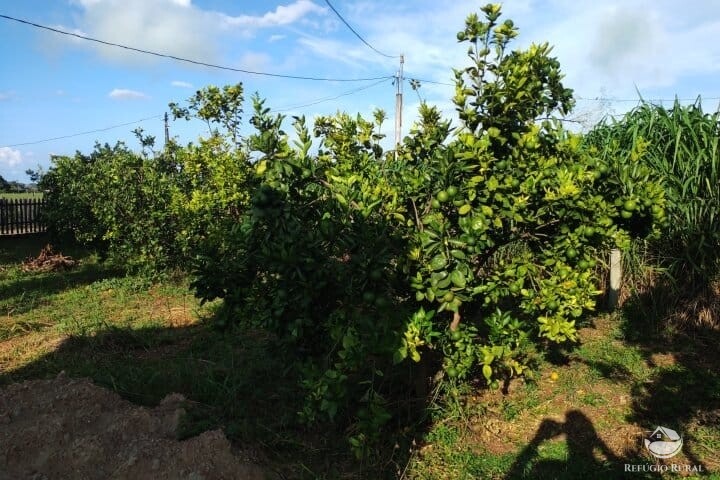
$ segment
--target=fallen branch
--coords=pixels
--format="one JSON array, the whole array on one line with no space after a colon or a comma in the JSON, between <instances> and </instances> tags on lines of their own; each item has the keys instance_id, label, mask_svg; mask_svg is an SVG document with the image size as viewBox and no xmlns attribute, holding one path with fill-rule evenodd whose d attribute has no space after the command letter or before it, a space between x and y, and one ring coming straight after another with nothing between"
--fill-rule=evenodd
<instances>
[{"instance_id":1,"label":"fallen branch","mask_svg":"<svg viewBox=\"0 0 720 480\"><path fill-rule=\"evenodd\" d=\"M60 253L55 253L52 246L49 244L42 248L42 249L36 258L30 257L23 262L21 269L25 272L38 271L47 272L71 269L77 265L77 261L68 256L65 256Z\"/></svg>"}]
</instances>

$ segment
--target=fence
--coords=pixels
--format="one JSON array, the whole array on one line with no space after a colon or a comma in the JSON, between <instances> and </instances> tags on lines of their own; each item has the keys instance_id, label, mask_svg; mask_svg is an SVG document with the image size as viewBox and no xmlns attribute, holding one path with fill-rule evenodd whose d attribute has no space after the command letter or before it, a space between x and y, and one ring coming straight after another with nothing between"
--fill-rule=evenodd
<instances>
[{"instance_id":1,"label":"fence","mask_svg":"<svg viewBox=\"0 0 720 480\"><path fill-rule=\"evenodd\" d=\"M41 220L41 211L45 201L41 198L14 199L0 198L0 235L14 235L44 232L45 228Z\"/></svg>"}]
</instances>

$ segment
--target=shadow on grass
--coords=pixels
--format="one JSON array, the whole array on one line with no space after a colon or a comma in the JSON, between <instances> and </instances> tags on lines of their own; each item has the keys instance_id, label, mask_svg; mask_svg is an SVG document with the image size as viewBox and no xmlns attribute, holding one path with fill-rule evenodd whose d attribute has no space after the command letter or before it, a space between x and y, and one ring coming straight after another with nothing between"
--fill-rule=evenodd
<instances>
[{"instance_id":1,"label":"shadow on grass","mask_svg":"<svg viewBox=\"0 0 720 480\"><path fill-rule=\"evenodd\" d=\"M269 335L260 331L238 329L223 332L203 324L179 328L113 329L94 335L68 337L51 352L24 367L13 371L0 373L0 385L31 379L52 378L64 370L70 377L86 377L135 403L152 406L171 393L181 393L187 400L186 415L177 434L180 439L191 437L207 430L221 427L231 441L248 451L257 453L257 462L278 472L278 478L308 479L323 478L376 478L356 475L360 467L348 453L342 431L323 428L307 429L298 423L297 412L302 408L303 394L298 385L298 369L293 367L293 358Z\"/></svg>"},{"instance_id":2,"label":"shadow on grass","mask_svg":"<svg viewBox=\"0 0 720 480\"><path fill-rule=\"evenodd\" d=\"M583 360L584 363L597 372L603 377L616 382L624 382L631 381L634 377L633 373L624 365L619 362L600 360Z\"/></svg>"},{"instance_id":3,"label":"shadow on grass","mask_svg":"<svg viewBox=\"0 0 720 480\"><path fill-rule=\"evenodd\" d=\"M569 410L565 415L565 422L559 422L548 419L543 420L529 444L520 452L505 478L509 480L520 479L568 479L591 478L624 478L624 463L628 463L632 460L616 456L612 451L599 437L590 419L578 410ZM553 452L549 456L556 458L541 458L540 448L550 449L551 441L563 436L567 439L564 444L556 442L552 445L559 446L561 451ZM596 456L596 452L601 454L604 460L599 460ZM633 478L638 478L637 473L633 473Z\"/></svg>"},{"instance_id":4,"label":"shadow on grass","mask_svg":"<svg viewBox=\"0 0 720 480\"><path fill-rule=\"evenodd\" d=\"M0 265L7 265L20 263L29 257L37 255L43 247L49 243L55 245L51 240L49 235L41 232L36 234L32 234L9 236L0 236ZM64 254L75 257L81 257L88 254L86 250L77 246L65 246L59 250Z\"/></svg>"},{"instance_id":5,"label":"shadow on grass","mask_svg":"<svg viewBox=\"0 0 720 480\"><path fill-rule=\"evenodd\" d=\"M720 472L720 462L716 461L720 434L720 337L720 326L697 318L688 318L688 312L698 312L697 305L720 305L720 284L708 284L697 290L694 295L684 295L662 286L630 298L624 308L623 336L625 341L638 347L649 365L655 368L655 372L647 382L636 382L632 389L632 412L628 420L653 428L658 425L668 426L681 433L684 439L683 453L690 463L702 466L705 471ZM706 437L708 432L716 439L709 443ZM686 322L679 324L672 319L684 318Z\"/></svg>"},{"instance_id":6,"label":"shadow on grass","mask_svg":"<svg viewBox=\"0 0 720 480\"><path fill-rule=\"evenodd\" d=\"M622 453L614 452L600 439L592 422L581 411L569 410L563 423L548 419L543 421L530 442L517 457L504 479L646 478L666 478L658 471L626 471L624 465L639 466L664 466L670 470L677 468L681 473L686 467L696 477L720 473L720 462L716 461L720 438L720 327L707 321L686 322L681 331L677 323L669 323L667 319L687 318L687 311L698 311L697 305L717 305L719 300L706 297L720 294L720 287L708 285L695 296L681 299L671 297L667 288L661 287L630 298L621 311L621 329L619 333L624 343L633 347L639 352L637 361L643 362L652 370L648 376L638 376L627 358L615 361L611 358L592 360L557 351L552 363L563 364L573 361L581 361L605 378L630 385L631 401L626 421L641 427L646 435L660 425L680 432L683 439L682 454L663 460L654 458L645 450L641 437L633 438Z\"/></svg>"}]
</instances>

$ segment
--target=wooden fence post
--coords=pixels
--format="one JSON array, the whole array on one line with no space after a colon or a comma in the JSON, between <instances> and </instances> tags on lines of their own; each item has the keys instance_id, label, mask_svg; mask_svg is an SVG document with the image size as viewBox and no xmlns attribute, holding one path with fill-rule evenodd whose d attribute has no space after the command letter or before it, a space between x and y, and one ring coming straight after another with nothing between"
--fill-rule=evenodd
<instances>
[{"instance_id":1,"label":"wooden fence post","mask_svg":"<svg viewBox=\"0 0 720 480\"><path fill-rule=\"evenodd\" d=\"M43 206L46 204L44 198L31 198L27 199L9 198L0 198L0 235L17 235L44 232L46 229L41 220Z\"/></svg>"},{"instance_id":2,"label":"wooden fence post","mask_svg":"<svg viewBox=\"0 0 720 480\"><path fill-rule=\"evenodd\" d=\"M608 307L611 312L618 307L620 291L622 286L622 257L620 249L612 249L610 253L610 282L608 294Z\"/></svg>"}]
</instances>

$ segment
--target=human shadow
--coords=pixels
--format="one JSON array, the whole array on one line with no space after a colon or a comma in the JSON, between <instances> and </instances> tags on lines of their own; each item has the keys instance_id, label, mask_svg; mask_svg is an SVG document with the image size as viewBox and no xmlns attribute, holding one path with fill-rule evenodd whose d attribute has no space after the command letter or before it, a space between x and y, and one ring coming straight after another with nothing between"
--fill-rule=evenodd
<instances>
[{"instance_id":1,"label":"human shadow","mask_svg":"<svg viewBox=\"0 0 720 480\"><path fill-rule=\"evenodd\" d=\"M564 423L546 419L541 424L532 440L520 453L505 477L506 480L527 479L564 479L587 478L626 478L623 466L626 460L616 455L599 437L590 419L579 410L566 411ZM564 459L543 459L540 451L545 445L564 436L566 440L566 454Z\"/></svg>"}]
</instances>

